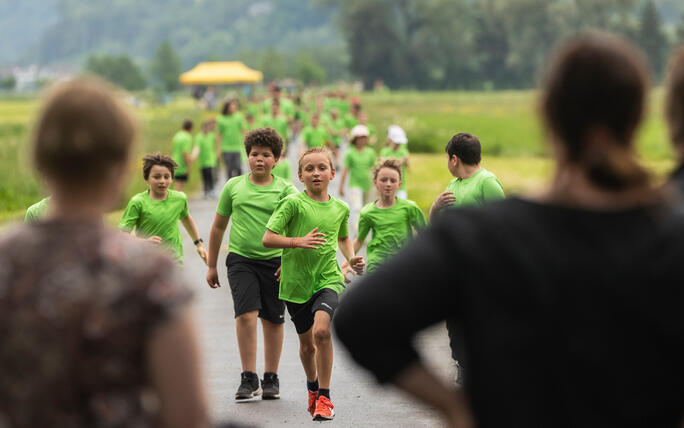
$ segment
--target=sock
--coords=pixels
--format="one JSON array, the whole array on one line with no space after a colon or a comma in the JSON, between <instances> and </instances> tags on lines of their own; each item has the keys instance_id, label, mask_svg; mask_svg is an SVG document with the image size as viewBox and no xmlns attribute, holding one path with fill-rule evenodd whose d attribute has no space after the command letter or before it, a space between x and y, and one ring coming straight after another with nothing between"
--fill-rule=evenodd
<instances>
[{"instance_id":1,"label":"sock","mask_svg":"<svg viewBox=\"0 0 684 428\"><path fill-rule=\"evenodd\" d=\"M330 391L331 390L327 389L320 388L318 391L318 397L323 396L324 396L329 399L330 399Z\"/></svg>"},{"instance_id":2,"label":"sock","mask_svg":"<svg viewBox=\"0 0 684 428\"><path fill-rule=\"evenodd\" d=\"M313 382L309 382L307 379L307 389L311 391L318 391L319 389L318 379L317 379Z\"/></svg>"}]
</instances>

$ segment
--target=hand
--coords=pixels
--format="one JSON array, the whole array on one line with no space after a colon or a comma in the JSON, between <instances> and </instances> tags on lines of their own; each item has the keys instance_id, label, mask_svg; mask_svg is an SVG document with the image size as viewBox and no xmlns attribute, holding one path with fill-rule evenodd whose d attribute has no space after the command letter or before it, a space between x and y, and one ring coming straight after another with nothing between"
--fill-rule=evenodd
<instances>
[{"instance_id":1,"label":"hand","mask_svg":"<svg viewBox=\"0 0 684 428\"><path fill-rule=\"evenodd\" d=\"M210 266L206 278L206 280L208 284L211 288L216 288L220 287L220 286L217 269L216 267L211 268Z\"/></svg>"},{"instance_id":2,"label":"hand","mask_svg":"<svg viewBox=\"0 0 684 428\"><path fill-rule=\"evenodd\" d=\"M206 265L208 265L208 258L207 253L201 242L196 246L197 252Z\"/></svg>"},{"instance_id":3,"label":"hand","mask_svg":"<svg viewBox=\"0 0 684 428\"><path fill-rule=\"evenodd\" d=\"M435 207L439 209L441 209L450 205L454 203L456 199L452 191L446 191L439 195L435 201Z\"/></svg>"},{"instance_id":4,"label":"hand","mask_svg":"<svg viewBox=\"0 0 684 428\"><path fill-rule=\"evenodd\" d=\"M162 240L162 238L158 236L152 236L146 239L147 242L152 244L157 245L161 244Z\"/></svg>"},{"instance_id":5,"label":"hand","mask_svg":"<svg viewBox=\"0 0 684 428\"><path fill-rule=\"evenodd\" d=\"M317 249L324 245L326 241L324 238L325 234L318 232L317 233L318 227L316 227L306 235L303 237L297 237L295 240L295 248L312 249Z\"/></svg>"},{"instance_id":6,"label":"hand","mask_svg":"<svg viewBox=\"0 0 684 428\"><path fill-rule=\"evenodd\" d=\"M361 275L363 272L365 266L365 262L362 256L354 256L349 260L349 264L352 269L357 275Z\"/></svg>"},{"instance_id":7,"label":"hand","mask_svg":"<svg viewBox=\"0 0 684 428\"><path fill-rule=\"evenodd\" d=\"M340 197L344 197L345 196L344 191L344 190L343 186L340 186L339 191L339 193Z\"/></svg>"},{"instance_id":8,"label":"hand","mask_svg":"<svg viewBox=\"0 0 684 428\"><path fill-rule=\"evenodd\" d=\"M276 275L276 281L280 282L281 278L281 267L279 266L274 275L275 277Z\"/></svg>"}]
</instances>

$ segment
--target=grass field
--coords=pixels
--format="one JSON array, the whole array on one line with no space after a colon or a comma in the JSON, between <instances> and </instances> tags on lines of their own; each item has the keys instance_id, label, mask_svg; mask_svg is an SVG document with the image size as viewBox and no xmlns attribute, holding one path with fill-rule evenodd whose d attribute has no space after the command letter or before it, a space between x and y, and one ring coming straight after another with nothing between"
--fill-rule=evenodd
<instances>
[{"instance_id":1,"label":"grass field","mask_svg":"<svg viewBox=\"0 0 684 428\"><path fill-rule=\"evenodd\" d=\"M465 131L478 135L483 144L484 166L497 174L503 183L507 194L524 193L540 188L552 172L541 128L535 114L537 93L532 91L488 92L417 92L406 91L383 94L362 94L361 101L372 123L383 140L388 124L399 124L407 130L412 158L412 167L408 177L409 194L424 210L428 209L435 196L441 192L451 178L446 169L443 147L454 133ZM31 127L39 105L35 98L0 98L0 222L23 215L25 208L43 197L43 191L29 163L26 149ZM141 136L135 159L131 166L132 175L121 205L134 193L143 190L145 186L140 175L139 154L156 151L169 151L171 138L183 119L188 117L198 121L211 114L198 111L188 97L180 97L165 107L153 105L133 109L139 121ZM671 153L661 115L661 91L655 89L651 96L652 101L638 139L639 153L651 170L661 178L672 168ZM196 169L191 178L191 190L200 183Z\"/></svg>"}]
</instances>

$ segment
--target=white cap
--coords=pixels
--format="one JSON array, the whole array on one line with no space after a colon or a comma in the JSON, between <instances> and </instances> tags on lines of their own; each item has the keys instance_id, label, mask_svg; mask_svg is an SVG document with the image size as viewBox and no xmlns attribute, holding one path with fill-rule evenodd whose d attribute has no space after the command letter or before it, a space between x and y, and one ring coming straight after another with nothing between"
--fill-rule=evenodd
<instances>
[{"instance_id":1,"label":"white cap","mask_svg":"<svg viewBox=\"0 0 684 428\"><path fill-rule=\"evenodd\" d=\"M370 134L368 128L364 125L357 125L352 128L352 129L350 133L352 139L358 137L368 137Z\"/></svg>"},{"instance_id":2,"label":"white cap","mask_svg":"<svg viewBox=\"0 0 684 428\"><path fill-rule=\"evenodd\" d=\"M388 138L393 142L397 144L405 144L408 142L406 134L404 130L400 126L396 125L390 125L388 128Z\"/></svg>"}]
</instances>

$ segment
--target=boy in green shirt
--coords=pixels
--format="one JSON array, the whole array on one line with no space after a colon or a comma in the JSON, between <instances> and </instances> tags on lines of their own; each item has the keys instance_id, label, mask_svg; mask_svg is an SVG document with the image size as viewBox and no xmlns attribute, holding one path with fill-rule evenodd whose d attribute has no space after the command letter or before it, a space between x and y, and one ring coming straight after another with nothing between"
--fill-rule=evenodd
<instances>
[{"instance_id":1,"label":"boy in green shirt","mask_svg":"<svg viewBox=\"0 0 684 428\"><path fill-rule=\"evenodd\" d=\"M352 223L355 227L358 223L358 217L363 206L368 203L369 195L371 188L372 181L371 170L376 162L376 154L374 150L367 146L369 134L368 128L363 125L356 125L351 132L351 146L345 155L344 162L345 167L340 182L339 193L343 198L345 195L344 186L348 175L350 177L349 184L349 198L352 215Z\"/></svg>"},{"instance_id":2,"label":"boy in green shirt","mask_svg":"<svg viewBox=\"0 0 684 428\"><path fill-rule=\"evenodd\" d=\"M316 113L311 116L311 123L303 128L301 135L302 146L301 150L302 154L306 149L314 147L324 147L331 138L324 126L320 125L320 115Z\"/></svg>"},{"instance_id":3,"label":"boy in green shirt","mask_svg":"<svg viewBox=\"0 0 684 428\"><path fill-rule=\"evenodd\" d=\"M195 136L195 143L199 150L198 155L198 164L201 171L205 198L214 198L214 192L215 172L218 162L215 132L214 134L215 120L210 120L203 123L202 127L202 131Z\"/></svg>"},{"instance_id":4,"label":"boy in green shirt","mask_svg":"<svg viewBox=\"0 0 684 428\"><path fill-rule=\"evenodd\" d=\"M169 189L174 177L174 171L177 165L173 159L160 153L143 156L143 176L150 189L133 196L127 205L119 225L120 229L153 243L166 248L174 255L179 264L182 264L183 254L183 246L178 221L180 221L194 242L199 255L206 263L207 255L200 238L194 221L188 211L187 197L184 193Z\"/></svg>"},{"instance_id":5,"label":"boy in green shirt","mask_svg":"<svg viewBox=\"0 0 684 428\"><path fill-rule=\"evenodd\" d=\"M191 133L193 126L193 122L187 119L182 122L182 129L175 134L172 140L172 159L178 166L175 172L176 189L179 191L183 191L185 183L188 182L190 166L192 162L193 140Z\"/></svg>"},{"instance_id":6,"label":"boy in green shirt","mask_svg":"<svg viewBox=\"0 0 684 428\"><path fill-rule=\"evenodd\" d=\"M303 192L291 195L282 200L268 222L262 242L267 248L283 248L282 267L279 297L285 301L300 339L300 358L307 378L308 400L308 409L314 420L329 420L334 418L333 406L330 400L330 383L333 361L333 353L330 325L338 300L338 296L344 289L344 279L337 261L337 246L355 272L361 273L365 264L363 258L356 256L348 232L349 209L346 204L328 194L328 185L335 175L330 154L325 148L310 148L300 157L298 175L306 188Z\"/></svg>"},{"instance_id":7,"label":"boy in green shirt","mask_svg":"<svg viewBox=\"0 0 684 428\"><path fill-rule=\"evenodd\" d=\"M226 169L226 180L242 174L241 163L242 163L241 154L243 150L243 136L248 127L242 114L238 112L238 105L237 100L229 100L224 104L221 115L217 117L216 122L217 131L216 135L218 143L220 144L223 161Z\"/></svg>"},{"instance_id":8,"label":"boy in green shirt","mask_svg":"<svg viewBox=\"0 0 684 428\"><path fill-rule=\"evenodd\" d=\"M220 287L216 265L222 240L229 220L233 216L230 234L229 251L226 261L228 269L228 280L233 298L238 345L242 367L241 382L235 395L236 400L250 399L263 393L262 399L276 399L280 398L279 389L278 368L283 342L284 304L278 297L279 285L275 274L280 268L282 250L263 247L261 240L266 230L266 224L281 199L296 192L294 186L289 182L272 174L272 170L281 155L282 140L273 128L261 128L246 134L245 148L251 173L232 178L225 185L221 194L210 236L207 281L212 288ZM264 338L264 376L260 385L256 370L257 338L257 318L261 318Z\"/></svg>"},{"instance_id":9,"label":"boy in green shirt","mask_svg":"<svg viewBox=\"0 0 684 428\"><path fill-rule=\"evenodd\" d=\"M405 131L400 127L396 125L391 125L388 129L388 136L387 140L388 146L382 148L380 152L380 158L391 158L399 160L402 166L402 181L400 189L397 192L397 197L407 200L406 176L409 166L409 152L407 146L408 141Z\"/></svg>"},{"instance_id":10,"label":"boy in green shirt","mask_svg":"<svg viewBox=\"0 0 684 428\"><path fill-rule=\"evenodd\" d=\"M387 259L399 251L418 229L425 227L426 222L423 213L414 202L403 199L397 197L397 191L400 187L402 181L401 162L396 159L388 158L382 160L375 166L373 182L379 194L379 199L365 206L361 211L357 237L354 242L354 249L356 254L362 248L369 231L372 231L372 237L367 249L367 270L370 272L374 270Z\"/></svg>"}]
</instances>

